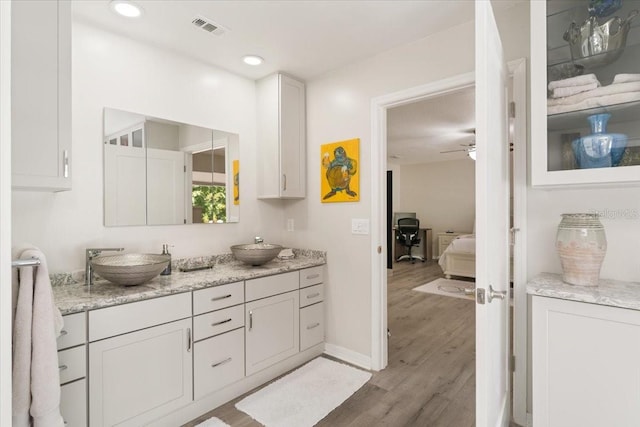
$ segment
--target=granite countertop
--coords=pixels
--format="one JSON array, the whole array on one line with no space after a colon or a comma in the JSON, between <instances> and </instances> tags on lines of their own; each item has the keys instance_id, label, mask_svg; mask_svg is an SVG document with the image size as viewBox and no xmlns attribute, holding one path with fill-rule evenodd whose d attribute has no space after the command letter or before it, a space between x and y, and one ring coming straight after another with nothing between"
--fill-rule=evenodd
<instances>
[{"instance_id":1,"label":"granite countertop","mask_svg":"<svg viewBox=\"0 0 640 427\"><path fill-rule=\"evenodd\" d=\"M630 309L640 310L640 283L603 279L599 280L598 286L590 287L571 285L562 281L562 275L550 273L543 273L530 280L527 284L527 293L532 295L562 299Z\"/></svg>"},{"instance_id":2,"label":"granite countertop","mask_svg":"<svg viewBox=\"0 0 640 427\"><path fill-rule=\"evenodd\" d=\"M173 294L195 290L249 279L261 277L322 265L326 263L326 253L319 251L308 251L294 250L295 258L287 260L275 259L261 266L250 266L234 259L229 255L218 257L195 258L188 260L180 260L172 262L173 274L166 276L159 276L147 283L135 286L127 286L117 285L104 280L98 280L89 288L81 282L64 283L53 286L54 301L63 315L101 308ZM194 266L200 262L204 265L214 264L212 268L189 272L179 272L178 268L182 265Z\"/></svg>"}]
</instances>

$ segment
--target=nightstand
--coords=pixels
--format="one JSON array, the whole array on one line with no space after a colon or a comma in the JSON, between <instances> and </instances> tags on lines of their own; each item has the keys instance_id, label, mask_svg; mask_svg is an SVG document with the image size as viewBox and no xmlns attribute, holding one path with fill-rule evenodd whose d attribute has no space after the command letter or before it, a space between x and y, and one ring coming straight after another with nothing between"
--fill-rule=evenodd
<instances>
[{"instance_id":1,"label":"nightstand","mask_svg":"<svg viewBox=\"0 0 640 427\"><path fill-rule=\"evenodd\" d=\"M470 233L456 232L449 233L444 232L440 233L437 233L438 245L438 259L453 240L458 236L466 234Z\"/></svg>"}]
</instances>

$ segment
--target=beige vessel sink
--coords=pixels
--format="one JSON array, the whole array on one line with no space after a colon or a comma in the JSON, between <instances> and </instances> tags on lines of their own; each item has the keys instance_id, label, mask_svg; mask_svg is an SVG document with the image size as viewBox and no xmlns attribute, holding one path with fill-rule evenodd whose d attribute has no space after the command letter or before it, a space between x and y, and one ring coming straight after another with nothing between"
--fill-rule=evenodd
<instances>
[{"instance_id":1,"label":"beige vessel sink","mask_svg":"<svg viewBox=\"0 0 640 427\"><path fill-rule=\"evenodd\" d=\"M161 273L166 267L170 261L170 255L150 254L121 254L115 255L100 256L92 259L91 263L95 273L101 277L109 281L117 284L129 286L142 284L151 280Z\"/></svg>"},{"instance_id":2,"label":"beige vessel sink","mask_svg":"<svg viewBox=\"0 0 640 427\"><path fill-rule=\"evenodd\" d=\"M262 243L256 243L252 244L243 244L231 246L231 250L235 258L243 262L254 266L261 265L271 260L277 256L283 248L282 246L274 244Z\"/></svg>"}]
</instances>

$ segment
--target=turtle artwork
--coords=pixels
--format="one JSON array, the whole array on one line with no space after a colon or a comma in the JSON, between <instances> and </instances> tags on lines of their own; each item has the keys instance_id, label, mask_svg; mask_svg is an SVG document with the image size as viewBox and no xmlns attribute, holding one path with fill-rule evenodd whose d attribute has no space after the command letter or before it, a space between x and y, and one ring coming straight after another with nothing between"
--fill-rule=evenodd
<instances>
[{"instance_id":1,"label":"turtle artwork","mask_svg":"<svg viewBox=\"0 0 640 427\"><path fill-rule=\"evenodd\" d=\"M354 177L356 176L358 164L357 156L350 156L348 151L349 147L353 141L357 144L357 140L352 140L341 143L331 144L336 146L333 150L333 159L330 158L329 150L323 150L322 162L322 166L326 171L325 176L326 180L323 191L323 202L336 197L336 201L352 201L357 200L357 181L354 186ZM357 145L353 148L357 155Z\"/></svg>"}]
</instances>

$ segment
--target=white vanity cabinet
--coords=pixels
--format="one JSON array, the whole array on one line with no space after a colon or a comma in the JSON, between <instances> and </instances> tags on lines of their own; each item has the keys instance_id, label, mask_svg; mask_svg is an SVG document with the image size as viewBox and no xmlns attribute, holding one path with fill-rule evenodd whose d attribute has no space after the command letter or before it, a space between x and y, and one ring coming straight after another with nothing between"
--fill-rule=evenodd
<instances>
[{"instance_id":1,"label":"white vanity cabinet","mask_svg":"<svg viewBox=\"0 0 640 427\"><path fill-rule=\"evenodd\" d=\"M246 372L248 376L298 353L299 349L299 271L255 279L246 280L245 289L247 301L245 308L246 342Z\"/></svg>"},{"instance_id":2,"label":"white vanity cabinet","mask_svg":"<svg viewBox=\"0 0 640 427\"><path fill-rule=\"evenodd\" d=\"M306 269L300 271L300 309L299 313L300 319L300 351L303 351L324 341L325 322L324 319L324 304L323 267L319 266Z\"/></svg>"},{"instance_id":3,"label":"white vanity cabinet","mask_svg":"<svg viewBox=\"0 0 640 427\"><path fill-rule=\"evenodd\" d=\"M618 50L619 56L609 52L584 58L572 53L569 44L564 38L573 22L586 38L589 33L584 24L589 17L588 0L573 2L546 1L531 1L531 184L535 187L546 187L589 186L640 183L640 92L637 85L613 85L615 75L640 73L640 22L637 17L631 22L624 50ZM590 126L588 118L598 114L611 114L604 132L612 134L626 135L628 142L616 164L604 166L600 163L583 162L582 168L576 157L574 141L594 133ZM548 90L548 82L594 73L601 86L595 92L584 92L560 100L554 99L552 92ZM614 17L627 18L632 10L640 8L640 1L624 0L620 9L605 17L598 18L598 25L602 26ZM584 50L588 45L586 41L577 44ZM605 94L619 92L613 95Z\"/></svg>"},{"instance_id":4,"label":"white vanity cabinet","mask_svg":"<svg viewBox=\"0 0 640 427\"><path fill-rule=\"evenodd\" d=\"M244 285L244 281L193 291L194 325L194 364L193 368L194 382L194 400L198 400L209 394L219 390L243 378L245 373Z\"/></svg>"},{"instance_id":5,"label":"white vanity cabinet","mask_svg":"<svg viewBox=\"0 0 640 427\"><path fill-rule=\"evenodd\" d=\"M60 371L61 397L61 413L67 427L80 427L87 426L87 390L86 369L87 365L86 334L86 315L84 312L63 316L64 325L60 335L57 340L58 356L58 363Z\"/></svg>"},{"instance_id":6,"label":"white vanity cabinet","mask_svg":"<svg viewBox=\"0 0 640 427\"><path fill-rule=\"evenodd\" d=\"M305 89L304 83L284 74L279 73L267 77L257 82L257 130L258 146L257 185L259 198L304 198L306 194L306 122Z\"/></svg>"},{"instance_id":7,"label":"white vanity cabinet","mask_svg":"<svg viewBox=\"0 0 640 427\"><path fill-rule=\"evenodd\" d=\"M19 189L58 191L71 189L70 165L71 147L71 2L67 0L12 1L12 77L12 188Z\"/></svg>"},{"instance_id":8,"label":"white vanity cabinet","mask_svg":"<svg viewBox=\"0 0 640 427\"><path fill-rule=\"evenodd\" d=\"M191 292L178 294L96 310L89 311L89 403L90 425L94 427L118 425L126 426L143 425L192 402L193 358Z\"/></svg>"},{"instance_id":9,"label":"white vanity cabinet","mask_svg":"<svg viewBox=\"0 0 640 427\"><path fill-rule=\"evenodd\" d=\"M532 295L532 329L533 427L600 427L605 426L628 427L640 425L640 342L640 311Z\"/></svg>"}]
</instances>

